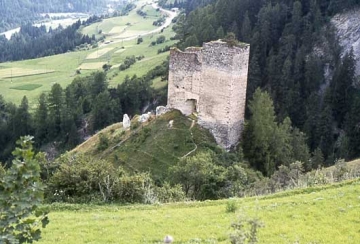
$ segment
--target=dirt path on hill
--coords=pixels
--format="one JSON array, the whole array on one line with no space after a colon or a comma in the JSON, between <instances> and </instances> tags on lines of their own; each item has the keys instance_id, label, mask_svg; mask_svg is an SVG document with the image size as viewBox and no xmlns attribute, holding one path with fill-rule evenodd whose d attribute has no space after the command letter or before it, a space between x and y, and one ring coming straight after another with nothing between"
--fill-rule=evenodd
<instances>
[{"instance_id":1,"label":"dirt path on hill","mask_svg":"<svg viewBox=\"0 0 360 244\"><path fill-rule=\"evenodd\" d=\"M160 32L162 29L167 27L171 25L172 21L178 14L178 12L175 12L164 9L160 7L157 3L153 3L152 6L155 9L159 9L161 12L166 14L167 16L167 17L164 24L161 26L153 30L152 30L140 35L136 35L124 38L118 38L112 42L107 44L104 43L99 46L99 47L103 47L107 45L121 42L126 41L134 40L138 38L140 36L145 36Z\"/></svg>"}]
</instances>

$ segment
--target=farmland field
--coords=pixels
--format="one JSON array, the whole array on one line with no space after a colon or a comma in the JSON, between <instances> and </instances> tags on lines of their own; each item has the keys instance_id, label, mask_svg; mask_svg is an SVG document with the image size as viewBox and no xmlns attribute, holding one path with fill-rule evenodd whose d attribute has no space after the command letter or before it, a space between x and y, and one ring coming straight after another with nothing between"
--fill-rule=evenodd
<instances>
[{"instance_id":1,"label":"farmland field","mask_svg":"<svg viewBox=\"0 0 360 244\"><path fill-rule=\"evenodd\" d=\"M6 78L10 78L27 76L43 74L51 73L55 71L54 70L38 69L28 69L24 68L14 67L15 68L10 68L0 69L0 79Z\"/></svg>"},{"instance_id":2,"label":"farmland field","mask_svg":"<svg viewBox=\"0 0 360 244\"><path fill-rule=\"evenodd\" d=\"M147 73L151 69L160 64L167 58L169 52L158 54L157 50L176 43L169 40L174 34L170 25L162 31L143 36L143 42L137 45L137 34L142 33L158 29L158 27L152 25L153 21L157 19L161 14L145 1L137 1L138 7L130 12L128 16L124 16L106 19L99 23L95 23L82 29L82 33L90 35L98 33L99 27L106 36L104 43L100 43L99 47L93 48L89 46L79 50L58 55L35 59L13 62L1 63L0 72L0 93L7 101L19 104L23 96L27 96L31 108L36 108L38 96L43 92L48 92L53 84L58 83L64 88L77 76L85 76L97 70L102 70L103 64L108 63L113 67L108 73L108 77L110 86L115 86L123 82L126 75L132 76L134 75L141 76ZM125 71L119 71L118 67L122 64L126 57L132 55L137 56L144 55L145 59L135 64ZM161 35L165 35L166 39L165 43L153 46L149 45ZM148 17L144 18L135 12L143 6L143 11L148 12ZM136 36L130 40L120 40L125 36L132 36ZM76 69L81 69L81 74L77 74ZM36 87L32 85L36 83Z\"/></svg>"},{"instance_id":3,"label":"farmland field","mask_svg":"<svg viewBox=\"0 0 360 244\"><path fill-rule=\"evenodd\" d=\"M177 203L173 204L143 205L122 206L118 205L97 206L91 205L69 205L61 204L51 206L50 223L47 228L43 230L43 239L38 243L77 243L160 243L166 234L172 235L177 243L229 243L230 225L241 215L253 218L259 218L264 225L259 231L259 243L355 243L360 243L360 181L356 180L327 186L289 191L263 197L256 197L215 201ZM234 213L225 212L227 201L234 201L239 209Z\"/></svg>"},{"instance_id":4,"label":"farmland field","mask_svg":"<svg viewBox=\"0 0 360 244\"><path fill-rule=\"evenodd\" d=\"M89 54L86 59L96 59L104 55L113 49L113 47L111 48L103 48L95 51Z\"/></svg>"},{"instance_id":5,"label":"farmland field","mask_svg":"<svg viewBox=\"0 0 360 244\"><path fill-rule=\"evenodd\" d=\"M27 84L23 85L15 87L11 87L10 89L21 90L25 90L29 91L34 90L42 86L43 85L35 84Z\"/></svg>"}]
</instances>

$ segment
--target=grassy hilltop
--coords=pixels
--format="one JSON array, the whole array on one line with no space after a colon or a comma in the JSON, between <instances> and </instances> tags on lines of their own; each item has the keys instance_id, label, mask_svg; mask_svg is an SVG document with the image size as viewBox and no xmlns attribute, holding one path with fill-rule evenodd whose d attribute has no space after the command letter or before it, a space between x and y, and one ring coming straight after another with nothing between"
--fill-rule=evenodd
<instances>
[{"instance_id":1,"label":"grassy hilltop","mask_svg":"<svg viewBox=\"0 0 360 244\"><path fill-rule=\"evenodd\" d=\"M71 151L71 153L80 153L90 155L94 158L101 158L122 166L128 170L133 171L150 171L156 178L164 178L168 167L176 164L180 158L191 152L195 149L199 150L209 146L216 146L214 139L207 130L192 122L192 120L182 115L179 111L175 110L164 115L158 118L153 118L148 122L144 124L137 123L138 117L133 118L131 130L127 131L123 130L122 123L118 123L110 126L101 131ZM100 136L101 135L108 139L107 149L103 149L99 150ZM168 126L170 121L174 121L172 127Z\"/></svg>"},{"instance_id":2,"label":"grassy hilltop","mask_svg":"<svg viewBox=\"0 0 360 244\"><path fill-rule=\"evenodd\" d=\"M99 23L95 23L82 29L82 33L90 35L99 33L99 29L106 37L105 42L100 44L95 48L89 46L73 52L36 59L13 62L0 63L0 93L7 101L19 104L23 96L26 95L32 108L36 107L38 97L41 93L49 91L54 83L59 83L64 89L76 76L76 70L81 69L81 76L85 76L97 70L102 70L102 65L107 64L112 65L112 69L108 72L108 79L110 86L115 86L123 82L126 75L132 76L134 75L141 76L145 74L154 67L162 63L168 56L168 52L158 54L158 50L176 43L170 39L174 34L170 26L164 29L162 33L159 31L149 35L144 34L159 28L158 26L153 26L153 22L157 20L163 14L159 11L157 11L146 1L138 1L135 9L125 16L106 19ZM128 69L121 71L117 68L122 64L126 57L132 55L137 56L144 55L145 58L137 62ZM150 45L155 40L162 35L166 37L165 42L154 46ZM164 87L165 83L159 80L154 80L154 88ZM143 42L137 45L137 38L130 40L126 40L133 36L143 36ZM145 18L136 13L139 8L148 15Z\"/></svg>"},{"instance_id":3,"label":"grassy hilltop","mask_svg":"<svg viewBox=\"0 0 360 244\"><path fill-rule=\"evenodd\" d=\"M259 218L264 223L264 227L259 230L259 243L358 243L360 239L360 182L357 180L333 185L290 191L264 197L256 197L230 200L182 203L149 206L145 205L120 206L116 205L104 206L82 205L54 205L49 216L51 224L43 232L43 239L38 243L71 243L160 243L166 234L172 235L177 243L229 243L230 225L241 215ZM239 209L234 213L226 213L226 206L229 201L234 201Z\"/></svg>"}]
</instances>

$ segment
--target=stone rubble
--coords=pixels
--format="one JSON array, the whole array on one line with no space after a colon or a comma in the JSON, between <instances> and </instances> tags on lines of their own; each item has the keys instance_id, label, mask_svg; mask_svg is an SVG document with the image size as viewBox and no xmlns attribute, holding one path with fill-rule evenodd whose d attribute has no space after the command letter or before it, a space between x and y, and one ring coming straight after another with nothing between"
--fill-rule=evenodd
<instances>
[{"instance_id":1,"label":"stone rubble","mask_svg":"<svg viewBox=\"0 0 360 244\"><path fill-rule=\"evenodd\" d=\"M162 106L158 106L156 109L156 117L160 116L170 111L167 107Z\"/></svg>"}]
</instances>

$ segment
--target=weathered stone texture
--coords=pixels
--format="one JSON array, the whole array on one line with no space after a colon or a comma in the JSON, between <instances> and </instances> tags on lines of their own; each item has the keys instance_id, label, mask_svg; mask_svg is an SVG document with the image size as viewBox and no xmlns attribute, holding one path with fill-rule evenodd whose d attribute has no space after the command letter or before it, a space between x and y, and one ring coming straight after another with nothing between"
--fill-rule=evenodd
<instances>
[{"instance_id":1,"label":"weathered stone texture","mask_svg":"<svg viewBox=\"0 0 360 244\"><path fill-rule=\"evenodd\" d=\"M168 112L170 110L166 107L162 106L158 106L157 108L156 106L156 115L157 117L162 115Z\"/></svg>"},{"instance_id":2,"label":"weathered stone texture","mask_svg":"<svg viewBox=\"0 0 360 244\"><path fill-rule=\"evenodd\" d=\"M169 71L168 106L170 108L179 109L183 114L188 115L194 112L198 112L198 123L204 127L209 129L214 136L218 144L227 149L237 144L240 138L244 120L249 54L250 49L249 45L229 47L227 43L219 41L204 43L203 48L189 48L182 52L176 49L171 50Z\"/></svg>"},{"instance_id":3,"label":"weathered stone texture","mask_svg":"<svg viewBox=\"0 0 360 244\"><path fill-rule=\"evenodd\" d=\"M127 114L124 114L123 117L123 126L124 130L125 130L129 129L131 125L131 121Z\"/></svg>"}]
</instances>

